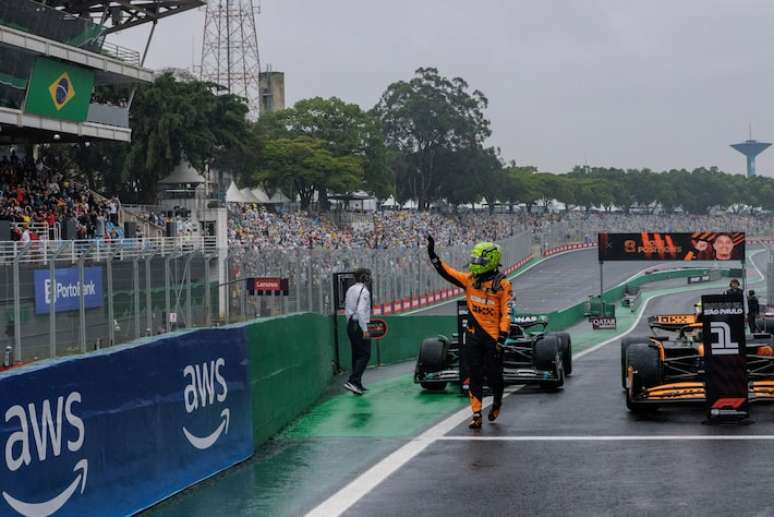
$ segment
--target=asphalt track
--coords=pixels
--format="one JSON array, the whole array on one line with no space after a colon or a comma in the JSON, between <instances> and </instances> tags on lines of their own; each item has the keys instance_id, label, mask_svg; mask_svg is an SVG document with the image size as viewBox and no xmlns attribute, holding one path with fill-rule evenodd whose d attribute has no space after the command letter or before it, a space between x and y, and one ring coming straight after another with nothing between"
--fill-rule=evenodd
<instances>
[{"instance_id":1,"label":"asphalt track","mask_svg":"<svg viewBox=\"0 0 774 517\"><path fill-rule=\"evenodd\" d=\"M596 249L585 249L561 254L548 258L513 280L514 289L518 310L522 312L548 312L565 308L582 301L587 300L588 296L599 293L599 272L598 253ZM644 262L609 262L604 265L604 288L608 289L619 284L642 270L663 267L664 263ZM415 312L423 315L442 314L455 314L456 309L455 300Z\"/></svg>"},{"instance_id":2,"label":"asphalt track","mask_svg":"<svg viewBox=\"0 0 774 517\"><path fill-rule=\"evenodd\" d=\"M703 425L704 415L700 409L668 409L649 417L636 417L626 410L620 384L618 339L575 360L573 375L563 391L551 394L525 388L514 392L505 401L503 414L495 424L486 423L481 431L470 431L464 423L432 438L428 446L371 489L344 513L350 516L386 516L415 514L452 516L461 515L773 515L774 497L771 492L771 467L774 460L774 408L757 406L753 410L753 425ZM690 311L701 290L674 294L651 300L644 314ZM647 334L647 323L643 316L632 335ZM764 262L759 255L755 260L759 266ZM705 292L718 292L717 286Z\"/></svg>"}]
</instances>

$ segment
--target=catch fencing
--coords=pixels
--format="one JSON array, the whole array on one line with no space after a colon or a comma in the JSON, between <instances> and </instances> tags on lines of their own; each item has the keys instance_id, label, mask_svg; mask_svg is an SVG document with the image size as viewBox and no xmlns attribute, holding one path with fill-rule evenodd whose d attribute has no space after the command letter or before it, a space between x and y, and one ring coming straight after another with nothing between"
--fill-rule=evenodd
<instances>
[{"instance_id":1,"label":"catch fencing","mask_svg":"<svg viewBox=\"0 0 774 517\"><path fill-rule=\"evenodd\" d=\"M228 321L237 321L253 317L268 316L298 312L333 313L332 274L362 268L371 269L373 284L372 302L376 305L398 300L411 299L450 286L434 270L424 247L384 249L350 249L344 250L298 249L286 251L247 248L231 242L228 259L229 287ZM502 264L506 267L521 261L532 253L532 237L527 231L513 237L497 241L503 252ZM277 277L290 279L288 296L251 296L247 293L245 279L252 277ZM436 248L440 257L456 268L464 268L470 257L470 245L445 245L437 242Z\"/></svg>"},{"instance_id":2,"label":"catch fencing","mask_svg":"<svg viewBox=\"0 0 774 517\"><path fill-rule=\"evenodd\" d=\"M214 238L179 238L123 239L112 241L60 241L0 242L0 341L4 346L3 365L24 362L88 351L152 334L164 333L178 328L210 325L217 314L217 282L204 280L215 278L210 270L216 271L218 254Z\"/></svg>"},{"instance_id":3,"label":"catch fencing","mask_svg":"<svg viewBox=\"0 0 774 517\"><path fill-rule=\"evenodd\" d=\"M373 304L386 306L389 302L425 298L449 286L433 269L424 247L384 249L296 249L283 251L247 248L234 241L226 247L217 245L215 237L175 237L171 238L120 239L109 242L99 240L0 242L0 346L4 352L0 369L16 364L90 351L150 335L158 335L181 329L226 324L263 317L302 312L309 312L328 315L333 313L332 273L365 267L373 272ZM531 232L524 232L497 242L502 246L504 268L524 263L534 252L535 242ZM278 277L288 280L288 294L261 296L248 293L247 280L256 277ZM464 268L469 260L470 246L438 242L436 246L440 256L455 268Z\"/></svg>"}]
</instances>

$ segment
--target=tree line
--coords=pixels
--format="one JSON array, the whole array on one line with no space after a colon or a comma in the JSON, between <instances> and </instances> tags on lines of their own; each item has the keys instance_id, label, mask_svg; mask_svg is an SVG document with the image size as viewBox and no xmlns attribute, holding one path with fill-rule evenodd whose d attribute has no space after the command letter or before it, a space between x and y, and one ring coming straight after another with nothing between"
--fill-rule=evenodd
<instances>
[{"instance_id":1,"label":"tree line","mask_svg":"<svg viewBox=\"0 0 774 517\"><path fill-rule=\"evenodd\" d=\"M130 111L132 144L100 143L47 146L43 152L54 153L87 178L94 189L119 195L127 202L155 203L158 181L168 175L182 158L198 169L233 173L242 186L262 186L271 192L279 190L300 201L302 208L310 208L316 199L318 210L327 211L331 194L346 195L363 190L383 201L392 195L400 204L412 199L423 210L438 202L456 206L472 204L544 206L555 199L569 208L616 208L627 211L634 207L704 213L713 207L750 206L774 211L774 179L726 174L714 167L660 171L577 166L570 171L558 175L503 160L498 149L485 145L492 131L485 114L489 99L461 78L447 78L434 68L419 68L409 80L390 83L374 106L366 110L335 97L303 99L288 109L266 114L254 122L247 118L248 109L242 97L218 94L218 86L174 73L161 73L153 83L138 87ZM109 89L98 92L101 98L125 103L130 95L129 90Z\"/></svg>"}]
</instances>

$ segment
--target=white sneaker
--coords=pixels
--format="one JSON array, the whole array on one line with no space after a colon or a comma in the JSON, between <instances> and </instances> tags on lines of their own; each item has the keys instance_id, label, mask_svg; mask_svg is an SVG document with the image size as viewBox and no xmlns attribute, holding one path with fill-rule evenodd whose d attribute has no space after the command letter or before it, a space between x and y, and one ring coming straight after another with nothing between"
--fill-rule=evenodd
<instances>
[{"instance_id":1,"label":"white sneaker","mask_svg":"<svg viewBox=\"0 0 774 517\"><path fill-rule=\"evenodd\" d=\"M344 388L357 395L362 395L363 391L358 387L352 383L351 382L347 382L344 384Z\"/></svg>"}]
</instances>

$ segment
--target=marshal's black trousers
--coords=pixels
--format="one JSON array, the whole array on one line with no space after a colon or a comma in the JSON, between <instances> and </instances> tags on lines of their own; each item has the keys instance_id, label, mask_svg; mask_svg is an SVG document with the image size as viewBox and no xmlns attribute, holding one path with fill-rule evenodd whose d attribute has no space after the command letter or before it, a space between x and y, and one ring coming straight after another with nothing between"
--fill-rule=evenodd
<instances>
[{"instance_id":1,"label":"marshal's black trousers","mask_svg":"<svg viewBox=\"0 0 774 517\"><path fill-rule=\"evenodd\" d=\"M368 365L371 354L371 340L363 337L363 332L357 321L350 319L347 326L347 333L350 341L352 353L352 367L349 382L359 387L362 387L362 377L364 372Z\"/></svg>"}]
</instances>

